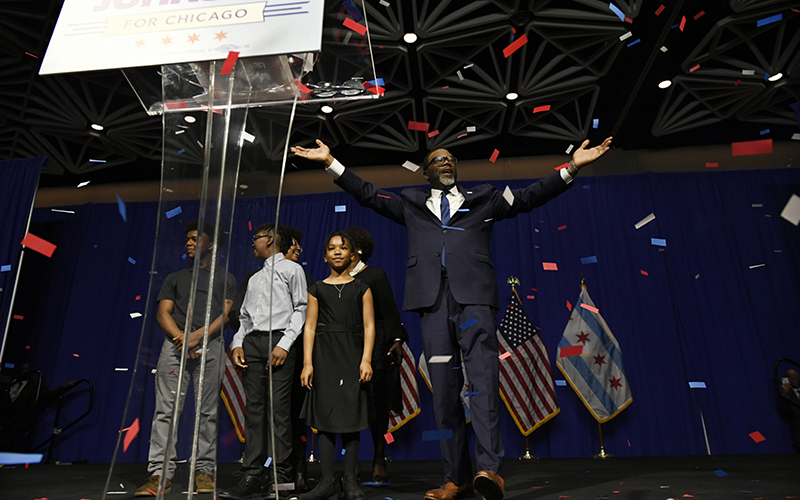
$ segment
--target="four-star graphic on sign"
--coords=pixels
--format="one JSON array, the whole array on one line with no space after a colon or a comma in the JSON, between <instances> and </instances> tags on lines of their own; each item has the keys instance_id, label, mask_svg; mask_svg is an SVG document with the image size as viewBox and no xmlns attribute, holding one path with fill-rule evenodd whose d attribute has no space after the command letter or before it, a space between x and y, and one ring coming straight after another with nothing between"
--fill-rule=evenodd
<instances>
[{"instance_id":1,"label":"four-star graphic on sign","mask_svg":"<svg viewBox=\"0 0 800 500\"><path fill-rule=\"evenodd\" d=\"M594 364L602 366L604 363L605 365L604 356L599 354L595 356L593 356L594 362Z\"/></svg>"},{"instance_id":2,"label":"four-star graphic on sign","mask_svg":"<svg viewBox=\"0 0 800 500\"><path fill-rule=\"evenodd\" d=\"M189 41L192 43L199 41L199 37L196 33L189 36Z\"/></svg>"},{"instance_id":3,"label":"four-star graphic on sign","mask_svg":"<svg viewBox=\"0 0 800 500\"><path fill-rule=\"evenodd\" d=\"M162 39L162 42L165 46L171 43L172 43L172 39L170 36L166 36L168 37Z\"/></svg>"},{"instance_id":4,"label":"four-star graphic on sign","mask_svg":"<svg viewBox=\"0 0 800 500\"><path fill-rule=\"evenodd\" d=\"M141 47L145 45L145 41L141 38L139 40L135 41L136 47Z\"/></svg>"},{"instance_id":5,"label":"four-star graphic on sign","mask_svg":"<svg viewBox=\"0 0 800 500\"><path fill-rule=\"evenodd\" d=\"M612 377L612 379L609 379L610 385L611 383L612 388L617 389L618 389L622 386L621 382L621 378Z\"/></svg>"},{"instance_id":6,"label":"four-star graphic on sign","mask_svg":"<svg viewBox=\"0 0 800 500\"><path fill-rule=\"evenodd\" d=\"M215 34L215 38L217 38L220 42L223 38L227 38L227 37L225 32L221 30L219 33Z\"/></svg>"},{"instance_id":7,"label":"four-star graphic on sign","mask_svg":"<svg viewBox=\"0 0 800 500\"><path fill-rule=\"evenodd\" d=\"M589 339L589 335L581 331L581 333L577 335L577 342L580 342L585 345L586 343L590 341Z\"/></svg>"}]
</instances>

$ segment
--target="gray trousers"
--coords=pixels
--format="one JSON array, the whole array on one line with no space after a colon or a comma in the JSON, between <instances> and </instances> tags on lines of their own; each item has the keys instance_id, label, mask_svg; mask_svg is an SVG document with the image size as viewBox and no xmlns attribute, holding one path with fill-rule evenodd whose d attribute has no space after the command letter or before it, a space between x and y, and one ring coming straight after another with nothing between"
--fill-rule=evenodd
<instances>
[{"instance_id":1,"label":"gray trousers","mask_svg":"<svg viewBox=\"0 0 800 500\"><path fill-rule=\"evenodd\" d=\"M170 340L165 338L158 361L155 381L156 397L150 440L148 471L152 474L161 475L164 461L169 427L178 390L178 381L181 353ZM196 469L212 475L215 469L217 438L217 425L221 375L220 366L223 345L221 336L209 341L201 403L199 409L200 415ZM182 412L190 377L193 381L195 401L200 390L200 382L201 358L187 359L183 376L183 386L177 399L179 407L178 416ZM175 471L176 447L178 424L173 427L172 443L169 452L169 464L166 477L172 479ZM193 423L188 432L193 430Z\"/></svg>"}]
</instances>

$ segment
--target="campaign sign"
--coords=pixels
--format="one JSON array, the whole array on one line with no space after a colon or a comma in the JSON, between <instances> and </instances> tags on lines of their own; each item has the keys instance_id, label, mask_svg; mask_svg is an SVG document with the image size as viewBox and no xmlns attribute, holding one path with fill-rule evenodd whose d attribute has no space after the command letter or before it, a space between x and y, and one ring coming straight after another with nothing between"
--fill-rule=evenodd
<instances>
[{"instance_id":1,"label":"campaign sign","mask_svg":"<svg viewBox=\"0 0 800 500\"><path fill-rule=\"evenodd\" d=\"M268 0L256 1L236 0L65 0L41 67L40 74L50 74L224 59L232 50L243 57L320 51L321 46L324 0Z\"/></svg>"}]
</instances>

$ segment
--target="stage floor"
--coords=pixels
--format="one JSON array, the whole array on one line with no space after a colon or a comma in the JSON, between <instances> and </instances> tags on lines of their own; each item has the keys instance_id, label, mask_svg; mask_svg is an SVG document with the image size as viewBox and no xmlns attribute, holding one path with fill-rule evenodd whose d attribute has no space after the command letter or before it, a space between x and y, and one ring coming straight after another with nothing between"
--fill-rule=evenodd
<instances>
[{"instance_id":1,"label":"stage floor","mask_svg":"<svg viewBox=\"0 0 800 500\"><path fill-rule=\"evenodd\" d=\"M602 460L587 458L551 459L525 461L507 460L504 465L504 477L506 481L506 498L547 500L570 498L576 500L630 499L635 500L664 500L696 497L701 500L771 500L800 498L800 455L749 455L745 456L716 456L613 458ZM108 469L106 464L84 465L37 465L0 468L0 500L100 500ZM421 500L427 490L440 485L442 470L440 462L415 461L411 462L390 462L389 467L391 485L382 487L362 486L369 500ZM147 478L146 464L117 464L109 491L126 492L108 496L114 499L133 499L136 488ZM187 466L179 464L170 499L186 498ZM220 464L218 488L228 488L239 480L232 473L238 469L238 464ZM319 477L319 464L311 464L309 470L310 477ZM213 500L213 494L195 495L198 500ZM369 462L362 462L362 466L369 467ZM337 462L337 470L344 465Z\"/></svg>"}]
</instances>

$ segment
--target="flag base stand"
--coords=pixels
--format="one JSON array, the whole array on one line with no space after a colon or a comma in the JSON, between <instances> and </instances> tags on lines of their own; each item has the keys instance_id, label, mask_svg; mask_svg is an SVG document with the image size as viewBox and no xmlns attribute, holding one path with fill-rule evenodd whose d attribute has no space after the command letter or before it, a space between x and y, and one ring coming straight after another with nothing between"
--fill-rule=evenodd
<instances>
[{"instance_id":1,"label":"flag base stand","mask_svg":"<svg viewBox=\"0 0 800 500\"><path fill-rule=\"evenodd\" d=\"M537 460L540 458L536 456L531 454L529 448L528 438L526 436L525 441L525 453L524 455L519 457L519 460Z\"/></svg>"},{"instance_id":2,"label":"flag base stand","mask_svg":"<svg viewBox=\"0 0 800 500\"><path fill-rule=\"evenodd\" d=\"M316 433L312 432L311 441L311 449L310 454L306 461L308 463L319 463L319 459L316 458L314 454L314 444Z\"/></svg>"},{"instance_id":3,"label":"flag base stand","mask_svg":"<svg viewBox=\"0 0 800 500\"><path fill-rule=\"evenodd\" d=\"M598 421L598 428L600 440L600 452L597 454L592 456L592 458L599 459L603 459L614 458L614 455L606 453L603 442L603 438L601 425Z\"/></svg>"}]
</instances>

